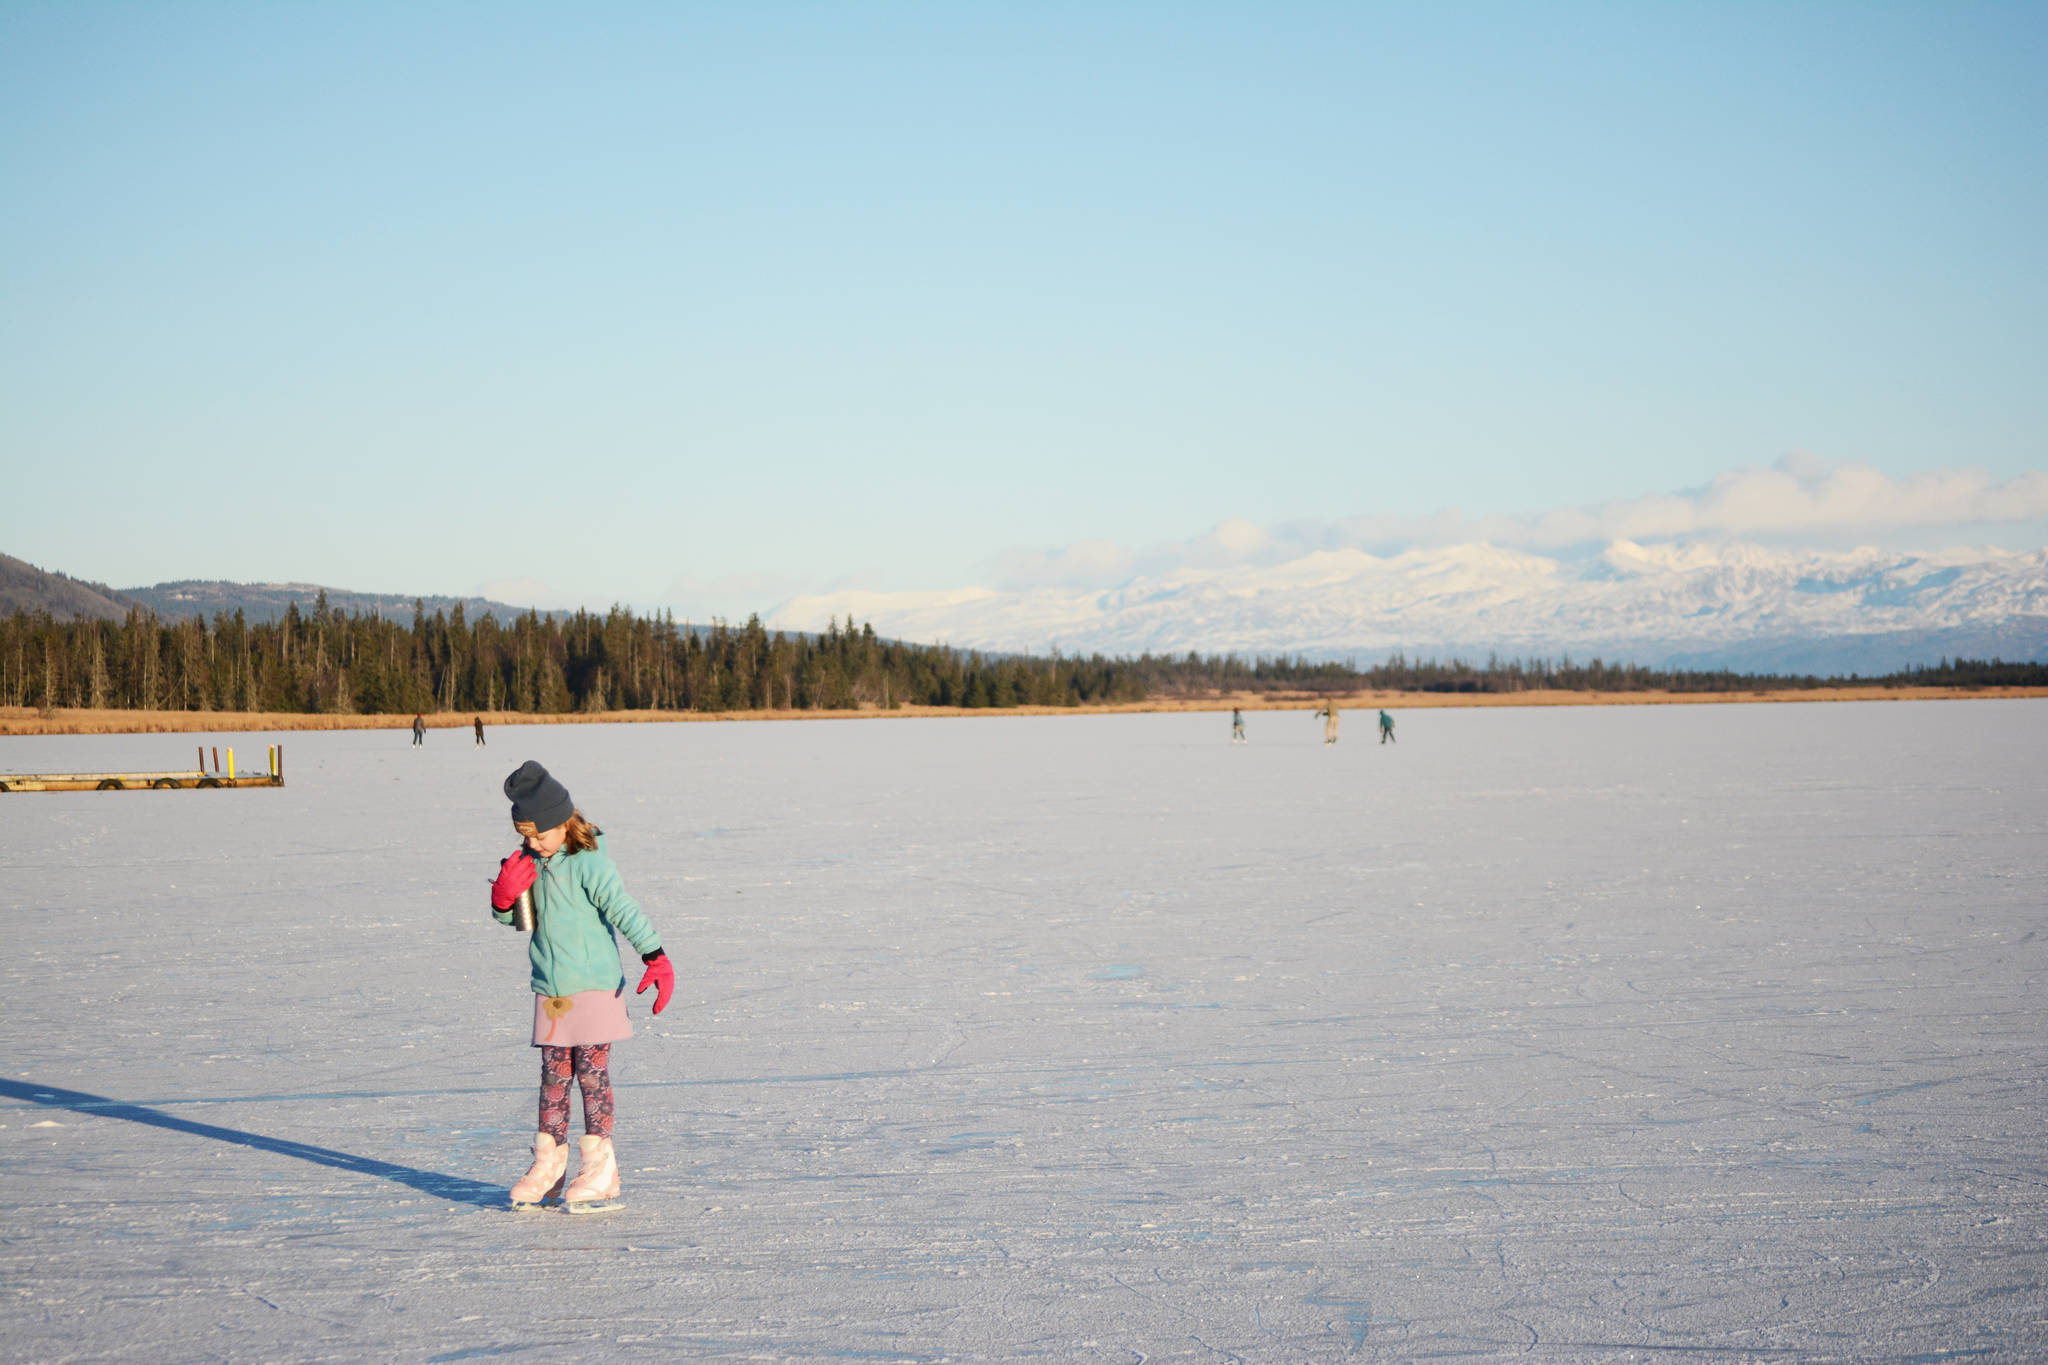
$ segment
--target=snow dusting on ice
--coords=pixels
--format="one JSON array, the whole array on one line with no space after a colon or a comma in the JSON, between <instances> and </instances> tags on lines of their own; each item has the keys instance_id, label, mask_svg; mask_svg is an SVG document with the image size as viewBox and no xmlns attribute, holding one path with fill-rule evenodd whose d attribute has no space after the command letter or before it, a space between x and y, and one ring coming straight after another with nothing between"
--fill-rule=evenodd
<instances>
[{"instance_id":1,"label":"snow dusting on ice","mask_svg":"<svg viewBox=\"0 0 2048 1365\"><path fill-rule=\"evenodd\" d=\"M1247 713L1250 744L1231 746L1224 714L499 728L481 751L460 731L290 734L284 790L5 795L0 971L12 1056L0 1074L0 1354L18 1361L880 1360L2030 1360L2048 1356L2048 1042L2039 987L2048 959L2048 701L1409 711L1386 747L1358 711L1334 748L1306 713ZM485 883L512 842L499 781L526 757L556 770L595 821L678 966L675 1003L614 1051L625 1209L595 1218L506 1211L503 1190L525 1170L538 1082L522 938L486 916ZM192 761L188 736L8 738L0 766L18 770L173 769ZM247 755L275 736L218 736Z\"/></svg>"}]
</instances>

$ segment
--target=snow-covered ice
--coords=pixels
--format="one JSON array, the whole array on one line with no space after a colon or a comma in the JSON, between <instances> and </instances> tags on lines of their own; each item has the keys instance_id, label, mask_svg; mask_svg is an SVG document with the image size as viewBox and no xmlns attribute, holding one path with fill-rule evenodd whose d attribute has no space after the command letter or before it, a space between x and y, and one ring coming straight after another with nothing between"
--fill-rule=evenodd
<instances>
[{"instance_id":1,"label":"snow-covered ice","mask_svg":"<svg viewBox=\"0 0 2048 1365\"><path fill-rule=\"evenodd\" d=\"M9 795L0 916L9 1064L0 1069L0 1355L22 1361L681 1359L1413 1360L2037 1359L2048 1355L2048 1039L2039 987L2048 959L2048 701L1409 711L1388 747L1356 711L1333 749L1306 713L1251 713L1244 747L1221 714L496 729L481 751L460 731L290 734L284 790ZM627 1210L594 1219L503 1210L533 1130L537 1073L521 937L486 918L484 884L511 842L499 780L529 756L557 770L596 821L679 966L676 1002L614 1054ZM196 741L176 735L6 739L0 768L176 769ZM247 760L270 736L221 736Z\"/></svg>"}]
</instances>

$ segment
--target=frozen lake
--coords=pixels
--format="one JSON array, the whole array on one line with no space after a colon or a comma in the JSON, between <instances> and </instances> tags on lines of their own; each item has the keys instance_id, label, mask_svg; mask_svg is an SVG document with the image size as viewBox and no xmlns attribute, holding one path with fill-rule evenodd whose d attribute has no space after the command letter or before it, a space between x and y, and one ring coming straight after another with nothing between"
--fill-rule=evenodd
<instances>
[{"instance_id":1,"label":"frozen lake","mask_svg":"<svg viewBox=\"0 0 2048 1365\"><path fill-rule=\"evenodd\" d=\"M749 1359L984 1360L2024 1360L2048 1357L2048 1028L2048 701L1409 711L1389 747L1356 711L1333 749L1305 713L1249 713L1250 744L1229 746L1227 715L500 728L481 751L460 731L290 734L285 790L7 795L0 966L15 1056L0 1072L0 1352L8 1361ZM522 938L487 919L484 884L512 843L499 781L526 757L556 770L596 822L679 967L675 1003L614 1053L626 1210L590 1219L502 1210L534 1129L537 1075ZM29 770L189 766L193 736L0 739L0 767ZM257 767L266 736L219 736Z\"/></svg>"}]
</instances>

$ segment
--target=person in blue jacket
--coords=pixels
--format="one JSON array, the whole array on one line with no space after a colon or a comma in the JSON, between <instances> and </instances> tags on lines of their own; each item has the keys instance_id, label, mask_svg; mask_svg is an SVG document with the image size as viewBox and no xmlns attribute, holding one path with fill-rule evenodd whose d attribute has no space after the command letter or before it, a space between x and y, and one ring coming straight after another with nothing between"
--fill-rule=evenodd
<instances>
[{"instance_id":1,"label":"person in blue jacket","mask_svg":"<svg viewBox=\"0 0 2048 1365\"><path fill-rule=\"evenodd\" d=\"M521 895L530 891L535 919L529 943L530 984L534 999L532 1044L542 1052L539 1130L533 1142L533 1166L509 1193L514 1209L535 1209L558 1197L575 1213L616 1206L621 1186L612 1141L614 1106L609 1070L610 1046L633 1035L623 997L625 982L615 935L623 934L642 957L646 971L636 993L656 988L653 1012L659 1015L673 992L674 972L652 923L625 889L617 868L605 852L603 834L586 820L562 784L537 762L527 761L503 783L523 846L503 861L492 891L493 918L508 925ZM571 1077L582 1092L585 1134L580 1138L578 1173L565 1187Z\"/></svg>"}]
</instances>

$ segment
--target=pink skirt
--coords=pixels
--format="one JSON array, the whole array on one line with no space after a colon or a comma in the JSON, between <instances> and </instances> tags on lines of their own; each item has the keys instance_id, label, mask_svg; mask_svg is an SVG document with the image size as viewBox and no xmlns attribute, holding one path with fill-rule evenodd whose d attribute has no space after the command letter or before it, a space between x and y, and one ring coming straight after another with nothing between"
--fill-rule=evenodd
<instances>
[{"instance_id":1,"label":"pink skirt","mask_svg":"<svg viewBox=\"0 0 2048 1365\"><path fill-rule=\"evenodd\" d=\"M624 983L612 991L594 990L563 997L534 996L533 1046L571 1047L620 1041L630 1038L633 1033L623 999Z\"/></svg>"}]
</instances>

